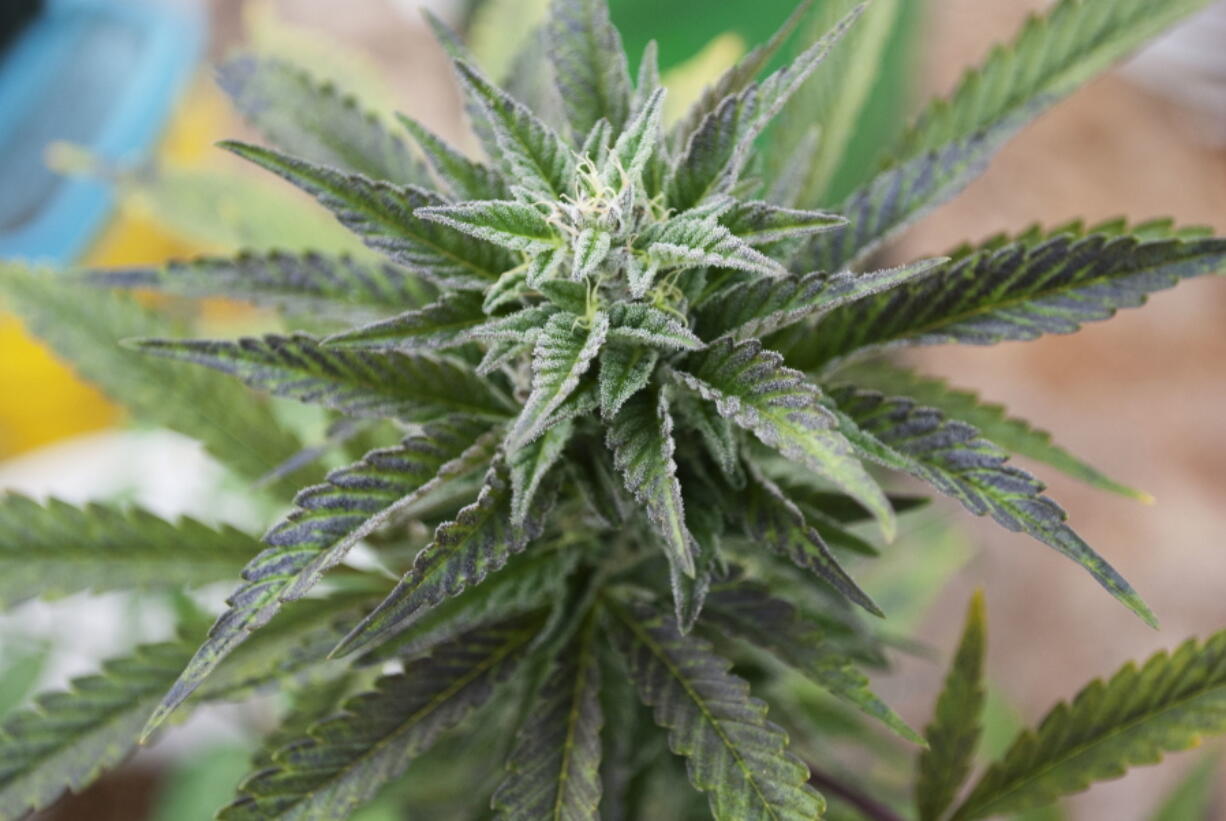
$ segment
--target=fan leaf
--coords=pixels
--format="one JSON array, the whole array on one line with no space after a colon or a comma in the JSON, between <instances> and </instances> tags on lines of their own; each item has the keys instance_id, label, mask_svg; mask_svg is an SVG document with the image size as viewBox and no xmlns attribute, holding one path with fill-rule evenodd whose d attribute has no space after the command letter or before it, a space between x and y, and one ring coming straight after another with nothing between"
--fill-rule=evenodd
<instances>
[{"instance_id":1,"label":"fan leaf","mask_svg":"<svg viewBox=\"0 0 1226 821\"><path fill-rule=\"evenodd\" d=\"M243 571L244 584L228 599L229 608L219 619L149 721L146 735L167 718L212 672L225 657L272 618L286 600L303 596L325 570L339 562L353 545L414 502L437 484L436 477L446 479L471 471L492 457L490 440L481 436L488 428L468 418L428 424L421 434L408 437L400 447L371 452L359 463L331 473L327 483L303 490L296 499L296 508L264 538L270 547L253 559Z\"/></svg>"},{"instance_id":2,"label":"fan leaf","mask_svg":"<svg viewBox=\"0 0 1226 821\"><path fill-rule=\"evenodd\" d=\"M602 752L600 734L604 719L600 703L600 669L595 646L595 621L590 621L558 655L547 678L539 691L516 736L516 745L508 760L508 774L493 795L492 804L499 818L514 821L596 821L601 795L600 765Z\"/></svg>"},{"instance_id":3,"label":"fan leaf","mask_svg":"<svg viewBox=\"0 0 1226 821\"><path fill-rule=\"evenodd\" d=\"M307 334L297 333L290 336L269 336L235 341L205 340L140 340L133 344L142 351L160 356L204 365L235 376L249 386L306 403L319 404L349 415L373 417L393 417L413 421L427 420L448 413L465 413L497 419L510 415L513 406L488 383L459 361L422 355L407 355L392 351L345 350L326 347Z\"/></svg>"},{"instance_id":4,"label":"fan leaf","mask_svg":"<svg viewBox=\"0 0 1226 821\"><path fill-rule=\"evenodd\" d=\"M521 525L512 522L512 490L506 467L496 463L487 474L477 499L458 513L455 520L443 523L436 529L432 542L420 551L410 569L383 602L346 636L333 652L338 656L362 649L405 627L440 603L482 583L489 575L502 569L511 557L521 552L543 532L547 515L556 494L550 489L540 492Z\"/></svg>"},{"instance_id":5,"label":"fan leaf","mask_svg":"<svg viewBox=\"0 0 1226 821\"><path fill-rule=\"evenodd\" d=\"M975 393L954 388L942 380L876 361L872 366L841 371L840 376L862 388L879 391L888 395L903 395L921 405L938 409L949 419L965 422L978 429L984 437L1011 452L1056 468L1095 487L1145 501L1151 501L1153 497L1115 481L1054 442L1050 433L1034 427L1026 421L1009 415L1003 405L984 403Z\"/></svg>"},{"instance_id":6,"label":"fan leaf","mask_svg":"<svg viewBox=\"0 0 1226 821\"><path fill-rule=\"evenodd\" d=\"M919 755L915 797L916 807L921 821L939 821L952 804L971 771L975 749L983 730L982 715L986 699L984 676L986 632L983 595L977 592L969 606L960 643L936 705L933 721L924 731L929 748Z\"/></svg>"},{"instance_id":7,"label":"fan leaf","mask_svg":"<svg viewBox=\"0 0 1226 821\"><path fill-rule=\"evenodd\" d=\"M268 252L245 252L235 257L209 257L185 261L173 261L160 268L124 268L89 272L84 278L90 283L107 287L150 289L193 297L222 297L278 308L297 315L336 317L342 319L378 316L429 303L436 294L435 288L411 272L390 264L357 260L350 256L272 251Z\"/></svg>"},{"instance_id":8,"label":"fan leaf","mask_svg":"<svg viewBox=\"0 0 1226 821\"><path fill-rule=\"evenodd\" d=\"M1155 626L1155 617L1129 583L1066 524L1066 514L1053 500L1041 494L1045 487L1030 474L1007 463L1008 455L981 437L976 429L964 423L947 420L937 409L919 407L904 399L885 399L879 394L846 388L829 395L838 410L846 436L864 456L893 469L912 474L954 498L975 515L988 515L1008 530L1026 533L1060 552L1086 569L1104 588L1145 621Z\"/></svg>"},{"instance_id":9,"label":"fan leaf","mask_svg":"<svg viewBox=\"0 0 1226 821\"><path fill-rule=\"evenodd\" d=\"M701 305L696 312L696 328L701 337L711 339L728 333L741 338L756 336L760 338L808 319L818 318L839 308L931 275L944 260L934 259L862 274L844 272L831 275L819 272L776 279L750 280L727 289Z\"/></svg>"},{"instance_id":10,"label":"fan leaf","mask_svg":"<svg viewBox=\"0 0 1226 821\"><path fill-rule=\"evenodd\" d=\"M55 500L42 504L12 493L0 496L0 605L6 608L35 597L56 597L84 591L105 591L135 588L187 588L233 578L246 562L258 553L261 546L255 538L229 527L214 529L188 518L172 523L143 510L96 504L79 507Z\"/></svg>"},{"instance_id":11,"label":"fan leaf","mask_svg":"<svg viewBox=\"0 0 1226 821\"><path fill-rule=\"evenodd\" d=\"M1194 748L1204 735L1226 731L1226 632L1219 632L1205 642L1187 641L1173 653L1159 652L1139 668L1130 662L1107 681L1094 680L1069 703L1058 704L1034 730L1023 731L1002 758L984 774L952 818L962 821L1037 807L1089 787L1094 782L1121 777L1128 767L1158 763L1164 753Z\"/></svg>"},{"instance_id":12,"label":"fan leaf","mask_svg":"<svg viewBox=\"0 0 1226 821\"><path fill-rule=\"evenodd\" d=\"M377 116L363 109L356 98L339 90L333 83L316 80L308 71L279 59L243 54L226 61L218 70L218 81L242 114L270 141L285 151L314 163L397 184L427 185L429 181L425 168L416 160L402 141L386 129Z\"/></svg>"},{"instance_id":13,"label":"fan leaf","mask_svg":"<svg viewBox=\"0 0 1226 821\"><path fill-rule=\"evenodd\" d=\"M756 339L737 343L724 337L705 351L690 355L683 363L684 370L673 371L676 379L704 399L713 402L720 414L753 433L765 444L785 456L836 483L877 517L886 538L892 538L896 526L893 511L880 488L869 476L844 437L837 429L834 417L822 406L822 393L800 373L784 366L778 354L764 349Z\"/></svg>"},{"instance_id":14,"label":"fan leaf","mask_svg":"<svg viewBox=\"0 0 1226 821\"><path fill-rule=\"evenodd\" d=\"M486 138L486 151L504 166L506 178L539 196L553 200L569 192L574 174L574 161L572 153L560 136L523 105L496 87L467 61L460 59L456 65L461 81L469 95L479 105L492 132L493 144Z\"/></svg>"},{"instance_id":15,"label":"fan leaf","mask_svg":"<svg viewBox=\"0 0 1226 821\"><path fill-rule=\"evenodd\" d=\"M687 577L695 577L695 556L697 548L686 524L680 484L676 476L675 445L672 435L673 424L665 394L641 391L627 400L607 427L607 443L613 454L615 471L621 475L626 488L642 506L658 537L671 566Z\"/></svg>"},{"instance_id":16,"label":"fan leaf","mask_svg":"<svg viewBox=\"0 0 1226 821\"><path fill-rule=\"evenodd\" d=\"M728 672L731 664L714 653L707 641L682 635L670 616L653 612L644 606L627 606L607 601L609 629L643 701L653 708L656 723L669 730L669 744L673 752L686 758L690 782L707 795L712 815L719 821L753 821L757 819L811 821L824 813L824 800L807 784L808 768L786 750L787 738L783 731L766 720L766 705L750 696L747 683Z\"/></svg>"},{"instance_id":17,"label":"fan leaf","mask_svg":"<svg viewBox=\"0 0 1226 821\"><path fill-rule=\"evenodd\" d=\"M848 599L875 615L884 616L881 610L842 567L816 529L810 525L797 507L777 486L764 476L755 475L743 491L739 512L743 518L746 531L753 541L787 558L799 567L815 574Z\"/></svg>"},{"instance_id":18,"label":"fan leaf","mask_svg":"<svg viewBox=\"0 0 1226 821\"><path fill-rule=\"evenodd\" d=\"M553 0L550 5L547 24L549 55L565 112L573 133L581 139L602 119L608 122L615 133L621 133L628 120L631 101L631 85L628 66L620 35L609 19L609 12L605 0Z\"/></svg>"},{"instance_id":19,"label":"fan leaf","mask_svg":"<svg viewBox=\"0 0 1226 821\"><path fill-rule=\"evenodd\" d=\"M449 191L464 200L503 200L508 193L506 184L499 174L487 166L470 160L415 120L403 114L398 114L397 118L418 144L432 169Z\"/></svg>"},{"instance_id":20,"label":"fan leaf","mask_svg":"<svg viewBox=\"0 0 1226 821\"><path fill-rule=\"evenodd\" d=\"M764 585L734 577L714 581L708 595L702 623L716 630L739 637L756 647L767 651L814 683L879 721L903 738L921 744L923 739L871 691L866 677L855 669L850 660L831 647L821 627L786 601L772 595Z\"/></svg>"},{"instance_id":21,"label":"fan leaf","mask_svg":"<svg viewBox=\"0 0 1226 821\"><path fill-rule=\"evenodd\" d=\"M411 351L454 347L468 341L472 333L488 321L483 306L483 295L474 291L454 291L446 294L436 302L401 314L397 316L333 335L323 341L326 347Z\"/></svg>"},{"instance_id":22,"label":"fan leaf","mask_svg":"<svg viewBox=\"0 0 1226 821\"><path fill-rule=\"evenodd\" d=\"M273 753L273 768L254 773L239 786L239 798L217 816L224 821L283 819L342 819L375 794L381 786L404 771L412 760L430 748L439 737L492 697L496 688L516 670L525 649L542 624L542 616L534 614L470 631L452 643L437 648L431 656L406 665L404 673L380 678L374 689L348 700L339 714L313 725L307 736Z\"/></svg>"},{"instance_id":23,"label":"fan leaf","mask_svg":"<svg viewBox=\"0 0 1226 821\"><path fill-rule=\"evenodd\" d=\"M1086 232L1073 225L1044 235L1033 231L1011 242L998 237L979 249L962 248L928 276L904 283L873 297L841 307L824 318L820 331L800 354L805 370L859 351L886 346L957 343L984 345L1009 340L1031 340L1047 333L1071 333L1087 322L1108 319L1118 309L1143 305L1147 294L1176 285L1181 279L1226 271L1226 239L1183 238L1171 230L1164 237L1151 227L1139 236L1121 235L1111 226Z\"/></svg>"},{"instance_id":24,"label":"fan leaf","mask_svg":"<svg viewBox=\"0 0 1226 821\"><path fill-rule=\"evenodd\" d=\"M437 194L413 185L400 186L318 165L279 152L227 140L221 146L285 179L314 197L347 228L362 238L366 245L439 285L454 287L483 287L516 264L513 257L505 250L416 215L419 208L446 204L446 200Z\"/></svg>"}]
</instances>

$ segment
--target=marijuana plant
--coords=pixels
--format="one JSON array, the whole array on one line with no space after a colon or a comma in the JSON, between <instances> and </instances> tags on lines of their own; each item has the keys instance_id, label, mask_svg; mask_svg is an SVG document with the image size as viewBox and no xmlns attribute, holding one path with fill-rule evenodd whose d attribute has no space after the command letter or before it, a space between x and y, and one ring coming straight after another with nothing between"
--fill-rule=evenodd
<instances>
[{"instance_id":1,"label":"marijuana plant","mask_svg":"<svg viewBox=\"0 0 1226 821\"><path fill-rule=\"evenodd\" d=\"M1075 331L1184 278L1226 270L1226 241L1162 221L1030 229L896 268L870 264L884 240L962 188L1023 123L1202 2L1198 0L1063 0L921 114L870 180L840 202L829 202L828 182L871 81L875 9L831 1L817 14L803 3L776 37L725 73L677 124L665 125L654 49L648 49L634 79L601 0L559 0L502 90L473 63L456 35L434 24L453 61L485 159L470 159L406 116L391 130L353 99L286 63L242 56L222 66L220 83L278 150L230 141L223 146L307 191L367 246L351 254L254 252L145 269L51 276L11 265L1 280L12 305L83 373L145 418L188 434L272 496L314 480L263 538L121 509L5 499L0 510L0 596L7 602L90 589L202 586L242 569L242 582L210 630L186 617L179 640L142 648L9 720L0 739L0 815L13 818L83 786L170 719L195 706L280 684L298 695L222 819L342 818L388 785L407 784L428 817L593 818L815 819L825 812L821 787L870 817L893 818L887 786L876 802L814 770L797 754L828 728L803 678L920 745L917 817L974 819L1046 803L1226 727L1226 633L1093 685L1019 741L957 801L969 771L982 697L982 619L977 605L925 742L872 693L857 666L881 664L885 644L861 612L884 615L843 564L876 548L853 525L871 518L889 541L898 515L920 500L885 493L871 465L909 475L1068 556L1146 623L1155 619L1129 583L1073 531L1037 479L1007 461L1014 451L1113 491L1131 493L992 404L883 362L887 348L938 343L988 344ZM288 332L233 340L181 340L172 321L115 292L86 285L236 299L281 308ZM308 448L263 396L240 389L231 376L258 390L327 409L328 440ZM783 67L767 72L796 30L826 18L835 24ZM400 581L345 561L362 544ZM351 463L311 480L321 455L352 452ZM750 686L784 702L771 721Z\"/></svg>"}]
</instances>

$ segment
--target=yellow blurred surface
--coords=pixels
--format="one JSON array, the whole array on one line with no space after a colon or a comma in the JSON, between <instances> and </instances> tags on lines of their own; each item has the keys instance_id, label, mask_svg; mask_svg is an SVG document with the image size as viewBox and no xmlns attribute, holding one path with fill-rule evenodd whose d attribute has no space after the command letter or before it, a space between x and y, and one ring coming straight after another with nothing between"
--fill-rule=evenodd
<instances>
[{"instance_id":1,"label":"yellow blurred surface","mask_svg":"<svg viewBox=\"0 0 1226 821\"><path fill-rule=\"evenodd\" d=\"M10 457L60 439L116 425L122 418L122 412L95 389L76 378L72 371L27 332L16 318L0 312L0 458ZM87 266L148 265L191 254L200 250L169 233L138 210L121 203L115 215L82 263ZM226 113L213 90L198 83L181 105L164 138L159 155L162 161L176 165L198 164L221 129Z\"/></svg>"}]
</instances>

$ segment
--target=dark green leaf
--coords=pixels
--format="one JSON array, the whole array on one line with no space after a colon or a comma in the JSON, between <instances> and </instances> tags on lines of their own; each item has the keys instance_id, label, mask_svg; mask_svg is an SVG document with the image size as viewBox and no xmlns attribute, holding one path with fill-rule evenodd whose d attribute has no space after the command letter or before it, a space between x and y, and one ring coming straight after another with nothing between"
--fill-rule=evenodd
<instances>
[{"instance_id":1,"label":"dark green leaf","mask_svg":"<svg viewBox=\"0 0 1226 821\"><path fill-rule=\"evenodd\" d=\"M539 691L516 736L516 745L508 760L508 774L494 794L492 804L499 818L508 821L596 821L601 794L600 766L602 753L600 734L604 721L600 703L600 671L595 644L596 638L595 623L591 622L577 633L574 639L559 652L548 677Z\"/></svg>"},{"instance_id":2,"label":"dark green leaf","mask_svg":"<svg viewBox=\"0 0 1226 821\"><path fill-rule=\"evenodd\" d=\"M362 238L367 245L423 276L442 285L462 287L482 287L516 264L509 252L415 215L418 208L447 204L441 196L415 186L399 186L345 173L266 149L230 141L222 143L222 147L282 177L312 195L344 225Z\"/></svg>"},{"instance_id":3,"label":"dark green leaf","mask_svg":"<svg viewBox=\"0 0 1226 821\"><path fill-rule=\"evenodd\" d=\"M512 406L489 383L474 375L462 362L445 358L403 354L393 351L346 350L324 346L309 335L297 333L287 337L273 335L236 341L206 340L140 340L134 344L144 352L203 365L234 375L250 386L307 403L320 404L346 414L420 421L449 413L463 413L495 418L508 416Z\"/></svg>"},{"instance_id":4,"label":"dark green leaf","mask_svg":"<svg viewBox=\"0 0 1226 821\"><path fill-rule=\"evenodd\" d=\"M880 394L843 389L830 396L837 406L844 432L862 454L886 466L912 474L954 498L976 515L989 515L1008 530L1027 533L1077 562L1116 598L1152 626L1156 623L1153 615L1130 584L1067 525L1065 512L1051 499L1041 494L1045 487L1030 474L1007 463L1008 455L979 436L977 429L960 422L947 420L936 409L919 407L904 399L883 399Z\"/></svg>"},{"instance_id":5,"label":"dark green leaf","mask_svg":"<svg viewBox=\"0 0 1226 821\"><path fill-rule=\"evenodd\" d=\"M431 423L397 448L375 451L357 464L331 473L328 483L303 490L296 499L297 508L265 536L270 547L250 562L243 572L244 584L228 599L229 608L219 619L150 720L147 733L163 721L202 683L225 657L274 616L286 600L303 596L325 570L339 562L353 545L432 488L435 477L449 478L473 470L491 457L491 441L480 438L487 428L469 419Z\"/></svg>"},{"instance_id":6,"label":"dark green leaf","mask_svg":"<svg viewBox=\"0 0 1226 821\"><path fill-rule=\"evenodd\" d=\"M671 566L677 568L683 576L694 577L696 546L687 526L674 458L675 443L672 436L672 419L665 394L645 391L636 394L626 401L606 429L608 445L614 456L614 468L621 476L626 488L639 502L651 523Z\"/></svg>"},{"instance_id":7,"label":"dark green leaf","mask_svg":"<svg viewBox=\"0 0 1226 821\"><path fill-rule=\"evenodd\" d=\"M550 6L547 28L550 58L554 65L554 74L572 131L581 140L601 118L607 120L616 134L621 132L629 117L631 87L628 67L620 36L610 20L605 0L553 0Z\"/></svg>"},{"instance_id":8,"label":"dark green leaf","mask_svg":"<svg viewBox=\"0 0 1226 821\"><path fill-rule=\"evenodd\" d=\"M753 433L764 443L790 459L830 479L876 515L887 538L891 538L896 526L893 513L883 493L852 452L851 446L836 427L834 417L823 407L821 391L800 373L785 367L779 354L764 349L756 339L737 343L725 337L704 351L689 356L683 363L684 370L675 372L677 379L704 399L714 403L720 414Z\"/></svg>"},{"instance_id":9,"label":"dark green leaf","mask_svg":"<svg viewBox=\"0 0 1226 821\"><path fill-rule=\"evenodd\" d=\"M1052 441L1051 434L1015 417L1010 417L1003 405L984 403L975 393L953 388L942 380L878 362L868 366L841 371L839 375L860 387L880 391L889 395L903 395L919 404L938 409L948 418L964 422L978 429L984 437L1011 452L1054 467L1093 486L1148 502L1153 500L1149 495L1116 482Z\"/></svg>"},{"instance_id":10,"label":"dark green leaf","mask_svg":"<svg viewBox=\"0 0 1226 821\"><path fill-rule=\"evenodd\" d=\"M641 606L626 606L607 602L609 629L626 662L642 700L653 708L656 723L669 730L670 749L687 758L687 770L692 785L706 793L713 816L720 821L755 821L759 819L811 821L823 814L824 800L807 784L808 768L786 750L787 738L783 731L766 720L766 705L750 696L747 683L728 672L730 663L714 653L707 641L682 635L672 618Z\"/></svg>"},{"instance_id":11,"label":"dark green leaf","mask_svg":"<svg viewBox=\"0 0 1226 821\"><path fill-rule=\"evenodd\" d=\"M510 557L522 552L544 529L546 516L553 503L554 492L538 492L535 504L520 526L512 522L512 490L506 467L496 464L487 474L478 498L459 512L454 521L445 522L436 529L433 540L417 556L411 569L377 608L364 619L335 649L334 655L344 655L363 648L405 627L440 603L482 583L489 575L502 569Z\"/></svg>"},{"instance_id":12,"label":"dark green leaf","mask_svg":"<svg viewBox=\"0 0 1226 821\"><path fill-rule=\"evenodd\" d=\"M470 631L451 644L438 648L432 656L407 665L404 673L382 678L373 690L348 700L342 713L312 726L308 735L273 754L274 768L252 774L239 788L239 798L218 815L223 821L263 820L283 818L342 819L367 800L474 709L489 700L497 687L514 671L524 650L541 625L541 616L533 615Z\"/></svg>"},{"instance_id":13,"label":"dark green leaf","mask_svg":"<svg viewBox=\"0 0 1226 821\"><path fill-rule=\"evenodd\" d=\"M1143 236L1120 235L1114 226L1086 232L1074 224L1046 235L1033 231L1012 242L997 238L980 249L963 248L928 276L908 282L870 298L841 307L824 318L819 332L798 353L805 370L861 350L886 346L948 343L991 344L1006 340L1030 340L1047 333L1071 333L1087 322L1110 318L1118 308L1141 306L1149 293L1176 285L1181 279L1226 271L1226 239L1183 238L1168 229L1163 237L1153 224L1142 226Z\"/></svg>"},{"instance_id":14,"label":"dark green leaf","mask_svg":"<svg viewBox=\"0 0 1226 821\"><path fill-rule=\"evenodd\" d=\"M1202 644L1188 640L1173 653L1159 652L1140 668L1129 662L1107 682L1096 680L1081 691L1070 703L1059 703L1034 730L1023 731L1002 759L990 767L951 818L962 821L1040 806L1089 787L1093 782L1121 777L1128 767L1158 763L1164 753L1195 747L1204 735L1226 731L1226 632L1219 632Z\"/></svg>"},{"instance_id":15,"label":"dark green leaf","mask_svg":"<svg viewBox=\"0 0 1226 821\"><path fill-rule=\"evenodd\" d=\"M89 283L110 287L149 289L195 297L220 297L276 307L298 315L334 317L339 319L384 315L427 304L435 297L436 290L416 275L394 265L357 260L347 255L325 255L311 252L299 254L273 251L263 253L245 252L233 258L209 257L185 261L173 261L160 268L124 268L89 272L85 278Z\"/></svg>"}]
</instances>

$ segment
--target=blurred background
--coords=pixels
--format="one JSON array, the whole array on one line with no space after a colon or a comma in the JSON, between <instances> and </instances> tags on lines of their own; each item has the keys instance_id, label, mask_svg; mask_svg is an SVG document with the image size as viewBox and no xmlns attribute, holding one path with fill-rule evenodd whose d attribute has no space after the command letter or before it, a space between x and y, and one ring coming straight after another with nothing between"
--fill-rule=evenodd
<instances>
[{"instance_id":1,"label":"blurred background","mask_svg":"<svg viewBox=\"0 0 1226 821\"><path fill-rule=\"evenodd\" d=\"M288 189L210 147L221 137L251 136L211 83L209 63L240 46L283 55L363 97L373 109L406 111L449 139L471 146L445 59L420 20L423 4L464 31L487 69L499 75L545 5L542 0L366 0L342 4L329 0L4 0L0 15L0 255L66 266L129 265L240 248L307 247L337 235L328 218ZM1162 620L1161 631L1146 629L1059 556L945 506L916 519L870 576L870 589L894 618L889 627L930 647L877 679L878 691L915 727L925 723L971 589L987 589L994 719L987 746L1000 745L1018 720L1032 721L1091 677L1226 624L1226 277L1156 295L1150 306L1068 336L987 349L940 347L914 354L913 361L1051 430L1065 447L1158 500L1147 507L1039 470L1082 534L1135 583ZM908 258L1033 223L1165 216L1226 230L1226 8L1217 5L1058 107L1017 138L969 191L906 234L893 253ZM185 514L262 529L266 516L190 442L163 432L137 428L25 334L17 320L0 312L0 489L70 500L130 498L164 515ZM1044 0L877 0L898 4L886 71L858 128L854 155L834 185L851 186L921 100L952 88L961 72L1016 29ZM245 728L257 707L204 714L88 791L45 814L46 819L205 819L226 799L247 767L253 739ZM62 685L133 641L163 638L157 603L116 596L27 603L0 618L0 714L24 703L35 690ZM633 62L651 37L657 39L672 98L691 96L786 17L794 1L610 0ZM1143 819L1199 765L1203 784L1226 783L1226 772L1211 749L1182 754L1069 801L1046 819ZM217 330L242 324L242 308L207 305L202 321ZM1187 818L1226 819L1226 790L1218 789L1217 804ZM400 818L391 805L369 811L368 818Z\"/></svg>"}]
</instances>

